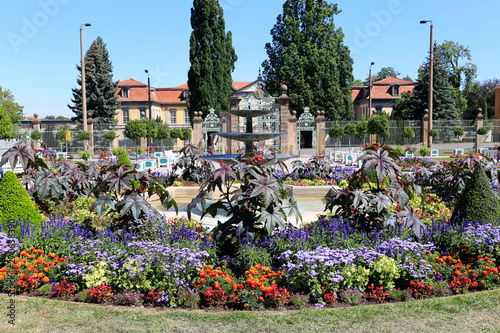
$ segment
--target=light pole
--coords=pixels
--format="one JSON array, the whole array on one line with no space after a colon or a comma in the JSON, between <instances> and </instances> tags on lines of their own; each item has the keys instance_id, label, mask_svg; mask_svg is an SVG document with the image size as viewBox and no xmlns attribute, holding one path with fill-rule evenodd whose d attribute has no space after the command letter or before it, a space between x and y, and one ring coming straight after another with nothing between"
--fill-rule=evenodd
<instances>
[{"instance_id":1,"label":"light pole","mask_svg":"<svg viewBox=\"0 0 500 333\"><path fill-rule=\"evenodd\" d=\"M371 117L372 113L372 65L374 65L374 62L371 62L369 72L369 112L368 117Z\"/></svg>"},{"instance_id":2,"label":"light pole","mask_svg":"<svg viewBox=\"0 0 500 333\"><path fill-rule=\"evenodd\" d=\"M148 95L149 115L149 119L152 119L152 112L151 108L152 108L151 102L150 85L150 78L148 70L146 68L145 73L147 74L148 78Z\"/></svg>"},{"instance_id":3,"label":"light pole","mask_svg":"<svg viewBox=\"0 0 500 333\"><path fill-rule=\"evenodd\" d=\"M433 24L432 20L421 20L420 24L430 23L430 50L429 73L429 85L428 108L428 120L429 124L428 128L429 132L428 133L432 130L433 118ZM432 136L428 134L428 147L432 147Z\"/></svg>"},{"instance_id":4,"label":"light pole","mask_svg":"<svg viewBox=\"0 0 500 333\"><path fill-rule=\"evenodd\" d=\"M91 26L90 22L89 23L81 24L80 31L80 36L81 58L81 67L82 89L82 111L83 127L83 131L87 132L87 118L86 97L86 93L85 72L85 60L84 56L83 39L83 26ZM84 147L84 151L85 149L87 147Z\"/></svg>"}]
</instances>

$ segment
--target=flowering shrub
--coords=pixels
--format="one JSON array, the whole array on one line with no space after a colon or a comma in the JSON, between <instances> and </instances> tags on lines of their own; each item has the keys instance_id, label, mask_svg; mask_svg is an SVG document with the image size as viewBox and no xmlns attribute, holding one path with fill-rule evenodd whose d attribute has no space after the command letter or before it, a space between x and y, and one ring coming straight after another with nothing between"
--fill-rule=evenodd
<instances>
[{"instance_id":1,"label":"flowering shrub","mask_svg":"<svg viewBox=\"0 0 500 333\"><path fill-rule=\"evenodd\" d=\"M408 288L409 292L410 290L410 295L415 298L420 299L427 296L431 295L432 291L432 286L421 281L416 282L412 281L410 281L410 285Z\"/></svg>"},{"instance_id":2,"label":"flowering shrub","mask_svg":"<svg viewBox=\"0 0 500 333\"><path fill-rule=\"evenodd\" d=\"M375 287L373 283L368 286L368 289L366 293L366 297L375 301L378 303L384 301L387 296L387 292L384 291L384 287L383 286Z\"/></svg>"},{"instance_id":3,"label":"flowering shrub","mask_svg":"<svg viewBox=\"0 0 500 333\"><path fill-rule=\"evenodd\" d=\"M399 278L400 275L399 270L394 259L386 256L381 256L375 261L370 264L370 275L371 279L375 280L380 286L384 286L389 289L393 289L395 286L395 279ZM372 289L374 284L371 284Z\"/></svg>"},{"instance_id":4,"label":"flowering shrub","mask_svg":"<svg viewBox=\"0 0 500 333\"><path fill-rule=\"evenodd\" d=\"M54 285L51 292L54 296L59 297L65 297L75 292L75 284L71 283L69 283L65 280L62 281Z\"/></svg>"},{"instance_id":5,"label":"flowering shrub","mask_svg":"<svg viewBox=\"0 0 500 333\"><path fill-rule=\"evenodd\" d=\"M112 293L111 288L111 287L104 283L103 283L98 286L93 288L89 291L90 295L90 299L92 302L103 303L107 301L112 298L114 294Z\"/></svg>"},{"instance_id":6,"label":"flowering shrub","mask_svg":"<svg viewBox=\"0 0 500 333\"><path fill-rule=\"evenodd\" d=\"M478 282L472 282L470 278L467 276L458 276L454 278L453 279L449 284L450 289L455 293L460 294L466 293L471 287L477 288L478 286Z\"/></svg>"},{"instance_id":7,"label":"flowering shrub","mask_svg":"<svg viewBox=\"0 0 500 333\"><path fill-rule=\"evenodd\" d=\"M54 279L60 274L59 269L60 264L67 262L67 258L61 258L51 252L46 257L44 251L32 247L29 251L24 250L19 253L19 257L15 257L10 264L8 272L6 267L0 268L0 281L4 280L6 274L11 274L16 276L17 280L16 284L18 292L30 292L37 288L40 282L47 283L49 280ZM4 291L11 286L4 285Z\"/></svg>"},{"instance_id":8,"label":"flowering shrub","mask_svg":"<svg viewBox=\"0 0 500 333\"><path fill-rule=\"evenodd\" d=\"M355 288L348 288L344 289L339 292L340 298L342 301L351 305L359 305L363 304L365 300L364 295L359 289Z\"/></svg>"},{"instance_id":9,"label":"flowering shrub","mask_svg":"<svg viewBox=\"0 0 500 333\"><path fill-rule=\"evenodd\" d=\"M146 299L146 301L151 303L156 304L160 298L161 290L159 290L151 289L147 295L145 299Z\"/></svg>"},{"instance_id":10,"label":"flowering shrub","mask_svg":"<svg viewBox=\"0 0 500 333\"><path fill-rule=\"evenodd\" d=\"M134 305L140 302L144 296L144 295L137 291L132 292L128 291L124 291L126 292L118 293L114 294L113 298L112 299L112 303L118 305Z\"/></svg>"}]
</instances>

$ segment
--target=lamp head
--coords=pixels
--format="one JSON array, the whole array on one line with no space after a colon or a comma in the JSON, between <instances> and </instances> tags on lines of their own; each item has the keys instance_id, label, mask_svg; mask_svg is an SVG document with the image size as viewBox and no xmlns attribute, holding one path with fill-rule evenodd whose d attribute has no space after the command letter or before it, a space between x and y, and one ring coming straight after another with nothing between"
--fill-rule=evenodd
<instances>
[{"instance_id":1,"label":"lamp head","mask_svg":"<svg viewBox=\"0 0 500 333\"><path fill-rule=\"evenodd\" d=\"M145 73L149 73L147 69L146 68Z\"/></svg>"},{"instance_id":2,"label":"lamp head","mask_svg":"<svg viewBox=\"0 0 500 333\"><path fill-rule=\"evenodd\" d=\"M376 63L372 62L371 61L371 65L374 65Z\"/></svg>"},{"instance_id":3,"label":"lamp head","mask_svg":"<svg viewBox=\"0 0 500 333\"><path fill-rule=\"evenodd\" d=\"M421 23L419 24L424 24L432 21L427 20L423 20L419 22Z\"/></svg>"},{"instance_id":4,"label":"lamp head","mask_svg":"<svg viewBox=\"0 0 500 333\"><path fill-rule=\"evenodd\" d=\"M85 23L84 26L91 26L91 24L89 23Z\"/></svg>"}]
</instances>

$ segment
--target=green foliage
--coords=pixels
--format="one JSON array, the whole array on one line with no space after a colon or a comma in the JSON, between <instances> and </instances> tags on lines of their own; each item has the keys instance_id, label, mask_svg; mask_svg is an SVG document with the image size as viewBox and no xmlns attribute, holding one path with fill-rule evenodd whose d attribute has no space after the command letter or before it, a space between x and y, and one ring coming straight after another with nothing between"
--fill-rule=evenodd
<instances>
[{"instance_id":1,"label":"green foliage","mask_svg":"<svg viewBox=\"0 0 500 333\"><path fill-rule=\"evenodd\" d=\"M130 168L134 167L133 166L126 152L121 151L118 157L117 165L124 165Z\"/></svg>"},{"instance_id":2,"label":"green foliage","mask_svg":"<svg viewBox=\"0 0 500 333\"><path fill-rule=\"evenodd\" d=\"M415 133L411 127L409 125L408 127L404 129L403 137L404 136L406 138L411 138L415 137Z\"/></svg>"},{"instance_id":3,"label":"green foliage","mask_svg":"<svg viewBox=\"0 0 500 333\"><path fill-rule=\"evenodd\" d=\"M183 180L189 181L200 182L208 179L215 169L213 164L211 161L200 158L208 153L201 149L197 146L190 144L183 147L180 152L181 156L171 169L175 173L180 172Z\"/></svg>"},{"instance_id":4,"label":"green foliage","mask_svg":"<svg viewBox=\"0 0 500 333\"><path fill-rule=\"evenodd\" d=\"M191 133L192 133L190 128L182 128L182 137L181 139L185 141L190 140L191 138Z\"/></svg>"},{"instance_id":5,"label":"green foliage","mask_svg":"<svg viewBox=\"0 0 500 333\"><path fill-rule=\"evenodd\" d=\"M225 22L223 16L223 11L218 0L193 1L193 6L191 10L191 23L192 31L190 39L190 45L189 58L191 66L188 72L188 83L190 94L187 104L191 121L195 111L202 111L204 117L212 107L217 111L230 109L228 98L231 94L232 80L231 76L237 57L232 44L232 35L230 31L226 34Z\"/></svg>"},{"instance_id":6,"label":"green foliage","mask_svg":"<svg viewBox=\"0 0 500 333\"><path fill-rule=\"evenodd\" d=\"M31 133L31 137L33 140L37 140L41 139L42 135L43 134L39 131L34 131Z\"/></svg>"},{"instance_id":7,"label":"green foliage","mask_svg":"<svg viewBox=\"0 0 500 333\"><path fill-rule=\"evenodd\" d=\"M20 120L24 118L23 111L23 107L16 103L13 94L7 89L0 87L0 110L4 110L11 120L12 124L17 124Z\"/></svg>"},{"instance_id":8,"label":"green foliage","mask_svg":"<svg viewBox=\"0 0 500 333\"><path fill-rule=\"evenodd\" d=\"M421 147L418 151L418 153L422 156L429 156L430 154L430 148L426 147Z\"/></svg>"},{"instance_id":9,"label":"green foliage","mask_svg":"<svg viewBox=\"0 0 500 333\"><path fill-rule=\"evenodd\" d=\"M370 264L370 278L376 285L383 286L387 289L393 289L395 286L395 280L400 277L399 269L394 259L386 256L380 256L380 258Z\"/></svg>"},{"instance_id":10,"label":"green foliage","mask_svg":"<svg viewBox=\"0 0 500 333\"><path fill-rule=\"evenodd\" d=\"M262 65L265 79L268 83L266 87L273 95L280 94L280 85L285 84L289 87L290 109L303 110L305 106L315 110L325 110L327 120L348 120L354 117L351 96L352 68L353 62L348 48L344 43L344 35L340 28L336 28L334 22L335 16L340 13L337 5L324 1L286 0L283 5L283 13L277 17L277 21L271 31L273 41L265 46L268 58Z\"/></svg>"},{"instance_id":11,"label":"green foliage","mask_svg":"<svg viewBox=\"0 0 500 333\"><path fill-rule=\"evenodd\" d=\"M13 132L12 127L12 122L10 117L7 113L7 112L0 108L0 139L10 139L16 136ZM0 93L1 91L1 86L0 88Z\"/></svg>"},{"instance_id":12,"label":"green foliage","mask_svg":"<svg viewBox=\"0 0 500 333\"><path fill-rule=\"evenodd\" d=\"M12 219L16 221L20 218L23 220L29 219L32 226L37 226L38 231L40 229L40 225L42 220L42 216L39 211L38 208L31 198L29 194L17 177L12 171L7 171L0 182L0 220L4 230L6 230L7 220Z\"/></svg>"},{"instance_id":13,"label":"green foliage","mask_svg":"<svg viewBox=\"0 0 500 333\"><path fill-rule=\"evenodd\" d=\"M344 129L340 124L339 126L338 121L336 121L334 125L332 125L329 131L329 136L335 138L341 138L344 134Z\"/></svg>"},{"instance_id":14,"label":"green foliage","mask_svg":"<svg viewBox=\"0 0 500 333\"><path fill-rule=\"evenodd\" d=\"M355 134L358 139L363 139L366 135L368 132L368 120L364 119L362 120L357 122L356 127L356 134Z\"/></svg>"},{"instance_id":15,"label":"green foliage","mask_svg":"<svg viewBox=\"0 0 500 333\"><path fill-rule=\"evenodd\" d=\"M86 161L91 157L91 153L88 151L83 151L81 154L81 158L85 161Z\"/></svg>"},{"instance_id":16,"label":"green foliage","mask_svg":"<svg viewBox=\"0 0 500 333\"><path fill-rule=\"evenodd\" d=\"M404 149L402 147L398 146L394 148L395 151L399 156L403 156L405 153Z\"/></svg>"},{"instance_id":17,"label":"green foliage","mask_svg":"<svg viewBox=\"0 0 500 333\"><path fill-rule=\"evenodd\" d=\"M242 246L237 252L233 261L233 265L232 269L236 276L244 276L246 271L250 270L250 269L260 263L262 266L271 267L271 256L264 248L258 247L246 246Z\"/></svg>"},{"instance_id":18,"label":"green foliage","mask_svg":"<svg viewBox=\"0 0 500 333\"><path fill-rule=\"evenodd\" d=\"M433 137L437 137L439 135L439 131L436 129L433 129L429 130L429 136Z\"/></svg>"},{"instance_id":19,"label":"green foliage","mask_svg":"<svg viewBox=\"0 0 500 333\"><path fill-rule=\"evenodd\" d=\"M91 139L91 135L90 132L84 131L83 130L80 134L80 139L83 140L89 140Z\"/></svg>"},{"instance_id":20,"label":"green foliage","mask_svg":"<svg viewBox=\"0 0 500 333\"><path fill-rule=\"evenodd\" d=\"M370 274L370 270L360 265L357 266L349 265L342 270L341 274L344 279L341 284L341 287L346 288L356 288L360 290L364 290L368 284Z\"/></svg>"},{"instance_id":21,"label":"green foliage","mask_svg":"<svg viewBox=\"0 0 500 333\"><path fill-rule=\"evenodd\" d=\"M125 126L124 135L128 138L132 140L137 140L141 138L146 137L146 129L144 124L141 120L137 119L128 122Z\"/></svg>"},{"instance_id":22,"label":"green foliage","mask_svg":"<svg viewBox=\"0 0 500 333\"><path fill-rule=\"evenodd\" d=\"M85 71L87 107L87 115L92 117L94 124L115 124L115 120L116 110L120 104L116 93L118 89L118 81L113 81L113 71L112 66L106 46L101 37L97 37L87 51L85 57ZM75 119L82 123L82 107L81 76L77 80L78 87L72 89L73 98L72 99L72 105L67 105L76 115ZM79 75L81 72L81 66L76 65Z\"/></svg>"},{"instance_id":23,"label":"green foliage","mask_svg":"<svg viewBox=\"0 0 500 333\"><path fill-rule=\"evenodd\" d=\"M373 117L369 118L367 126L369 135L370 134L374 134L383 138L385 138L389 137L390 133L389 132L389 120L386 114L382 113L383 114L377 114Z\"/></svg>"},{"instance_id":24,"label":"green foliage","mask_svg":"<svg viewBox=\"0 0 500 333\"><path fill-rule=\"evenodd\" d=\"M106 140L112 141L113 140L117 137L117 136L116 132L112 131L107 131L109 132L106 132L104 136Z\"/></svg>"},{"instance_id":25,"label":"green foliage","mask_svg":"<svg viewBox=\"0 0 500 333\"><path fill-rule=\"evenodd\" d=\"M386 78L390 76L397 78L402 74L396 70L392 67L382 67L378 73L372 77L372 82L376 82ZM369 83L369 78L367 80Z\"/></svg>"},{"instance_id":26,"label":"green foliage","mask_svg":"<svg viewBox=\"0 0 500 333\"><path fill-rule=\"evenodd\" d=\"M127 154L127 151L125 149L118 147L112 149L112 154L115 156L119 156L122 152L126 154Z\"/></svg>"},{"instance_id":27,"label":"green foliage","mask_svg":"<svg viewBox=\"0 0 500 333\"><path fill-rule=\"evenodd\" d=\"M488 133L488 129L486 127L482 127L478 129L477 134L480 135L486 135Z\"/></svg>"},{"instance_id":28,"label":"green foliage","mask_svg":"<svg viewBox=\"0 0 500 333\"><path fill-rule=\"evenodd\" d=\"M292 173L297 175L299 179L307 179L314 180L320 178L324 179L332 176L335 172L335 170L330 163L329 158L323 155L315 156L304 162L300 160L296 160L292 162L293 169Z\"/></svg>"},{"instance_id":29,"label":"green foliage","mask_svg":"<svg viewBox=\"0 0 500 333\"><path fill-rule=\"evenodd\" d=\"M455 137L456 135L456 137L464 135L464 129L461 127L455 127L453 133Z\"/></svg>"},{"instance_id":30,"label":"green foliage","mask_svg":"<svg viewBox=\"0 0 500 333\"><path fill-rule=\"evenodd\" d=\"M498 225L500 216L500 204L491 187L489 179L488 179L482 166L479 163L475 168L470 179L467 183L463 192L452 214L451 220L461 223L469 219L473 221L479 221L483 223L490 223L494 225Z\"/></svg>"},{"instance_id":31,"label":"green foliage","mask_svg":"<svg viewBox=\"0 0 500 333\"><path fill-rule=\"evenodd\" d=\"M66 140L66 130L60 130L56 132L56 140L61 144L63 144Z\"/></svg>"},{"instance_id":32,"label":"green foliage","mask_svg":"<svg viewBox=\"0 0 500 333\"><path fill-rule=\"evenodd\" d=\"M76 297L79 302L89 302L90 300L90 291L89 289L85 289L79 292L75 295Z\"/></svg>"},{"instance_id":33,"label":"green foliage","mask_svg":"<svg viewBox=\"0 0 500 333\"><path fill-rule=\"evenodd\" d=\"M46 296L51 294L52 286L52 284L44 284L36 290L41 295Z\"/></svg>"},{"instance_id":34,"label":"green foliage","mask_svg":"<svg viewBox=\"0 0 500 333\"><path fill-rule=\"evenodd\" d=\"M155 120L151 119L147 119L144 123L145 133L145 137L149 138L153 138L153 139L157 138L158 128L158 124Z\"/></svg>"},{"instance_id":35,"label":"green foliage","mask_svg":"<svg viewBox=\"0 0 500 333\"><path fill-rule=\"evenodd\" d=\"M157 135L157 139L166 139L170 138L170 130L167 124L160 124L159 126L158 124Z\"/></svg>"},{"instance_id":36,"label":"green foliage","mask_svg":"<svg viewBox=\"0 0 500 333\"><path fill-rule=\"evenodd\" d=\"M343 130L345 135L355 135L356 133L356 124L352 123L349 123L345 125Z\"/></svg>"}]
</instances>

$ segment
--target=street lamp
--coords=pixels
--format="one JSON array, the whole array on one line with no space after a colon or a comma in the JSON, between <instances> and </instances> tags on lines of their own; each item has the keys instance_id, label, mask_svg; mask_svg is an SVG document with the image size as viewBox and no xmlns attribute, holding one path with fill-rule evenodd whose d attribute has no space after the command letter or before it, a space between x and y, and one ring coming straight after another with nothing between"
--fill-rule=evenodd
<instances>
[{"instance_id":1,"label":"street lamp","mask_svg":"<svg viewBox=\"0 0 500 333\"><path fill-rule=\"evenodd\" d=\"M147 74L148 78L148 94L149 110L149 119L152 119L152 114L151 109L152 107L151 102L150 85L150 78L148 70L146 68L145 73Z\"/></svg>"},{"instance_id":2,"label":"street lamp","mask_svg":"<svg viewBox=\"0 0 500 333\"><path fill-rule=\"evenodd\" d=\"M82 109L83 127L83 131L87 131L87 118L86 97L86 93L85 72L85 60L84 56L83 39L83 26L91 26L90 22L89 23L81 24L80 31L80 35L81 57L81 66L82 88Z\"/></svg>"},{"instance_id":3,"label":"street lamp","mask_svg":"<svg viewBox=\"0 0 500 333\"><path fill-rule=\"evenodd\" d=\"M371 62L369 72L369 112L368 117L371 117L372 109L372 67L374 64L374 62Z\"/></svg>"},{"instance_id":4,"label":"street lamp","mask_svg":"<svg viewBox=\"0 0 500 333\"><path fill-rule=\"evenodd\" d=\"M420 24L430 23L430 50L429 73L429 85L428 108L428 120L429 124L428 128L429 132L428 133L432 130L433 116L433 24L432 20L421 20ZM432 147L432 136L428 135L428 147Z\"/></svg>"}]
</instances>

